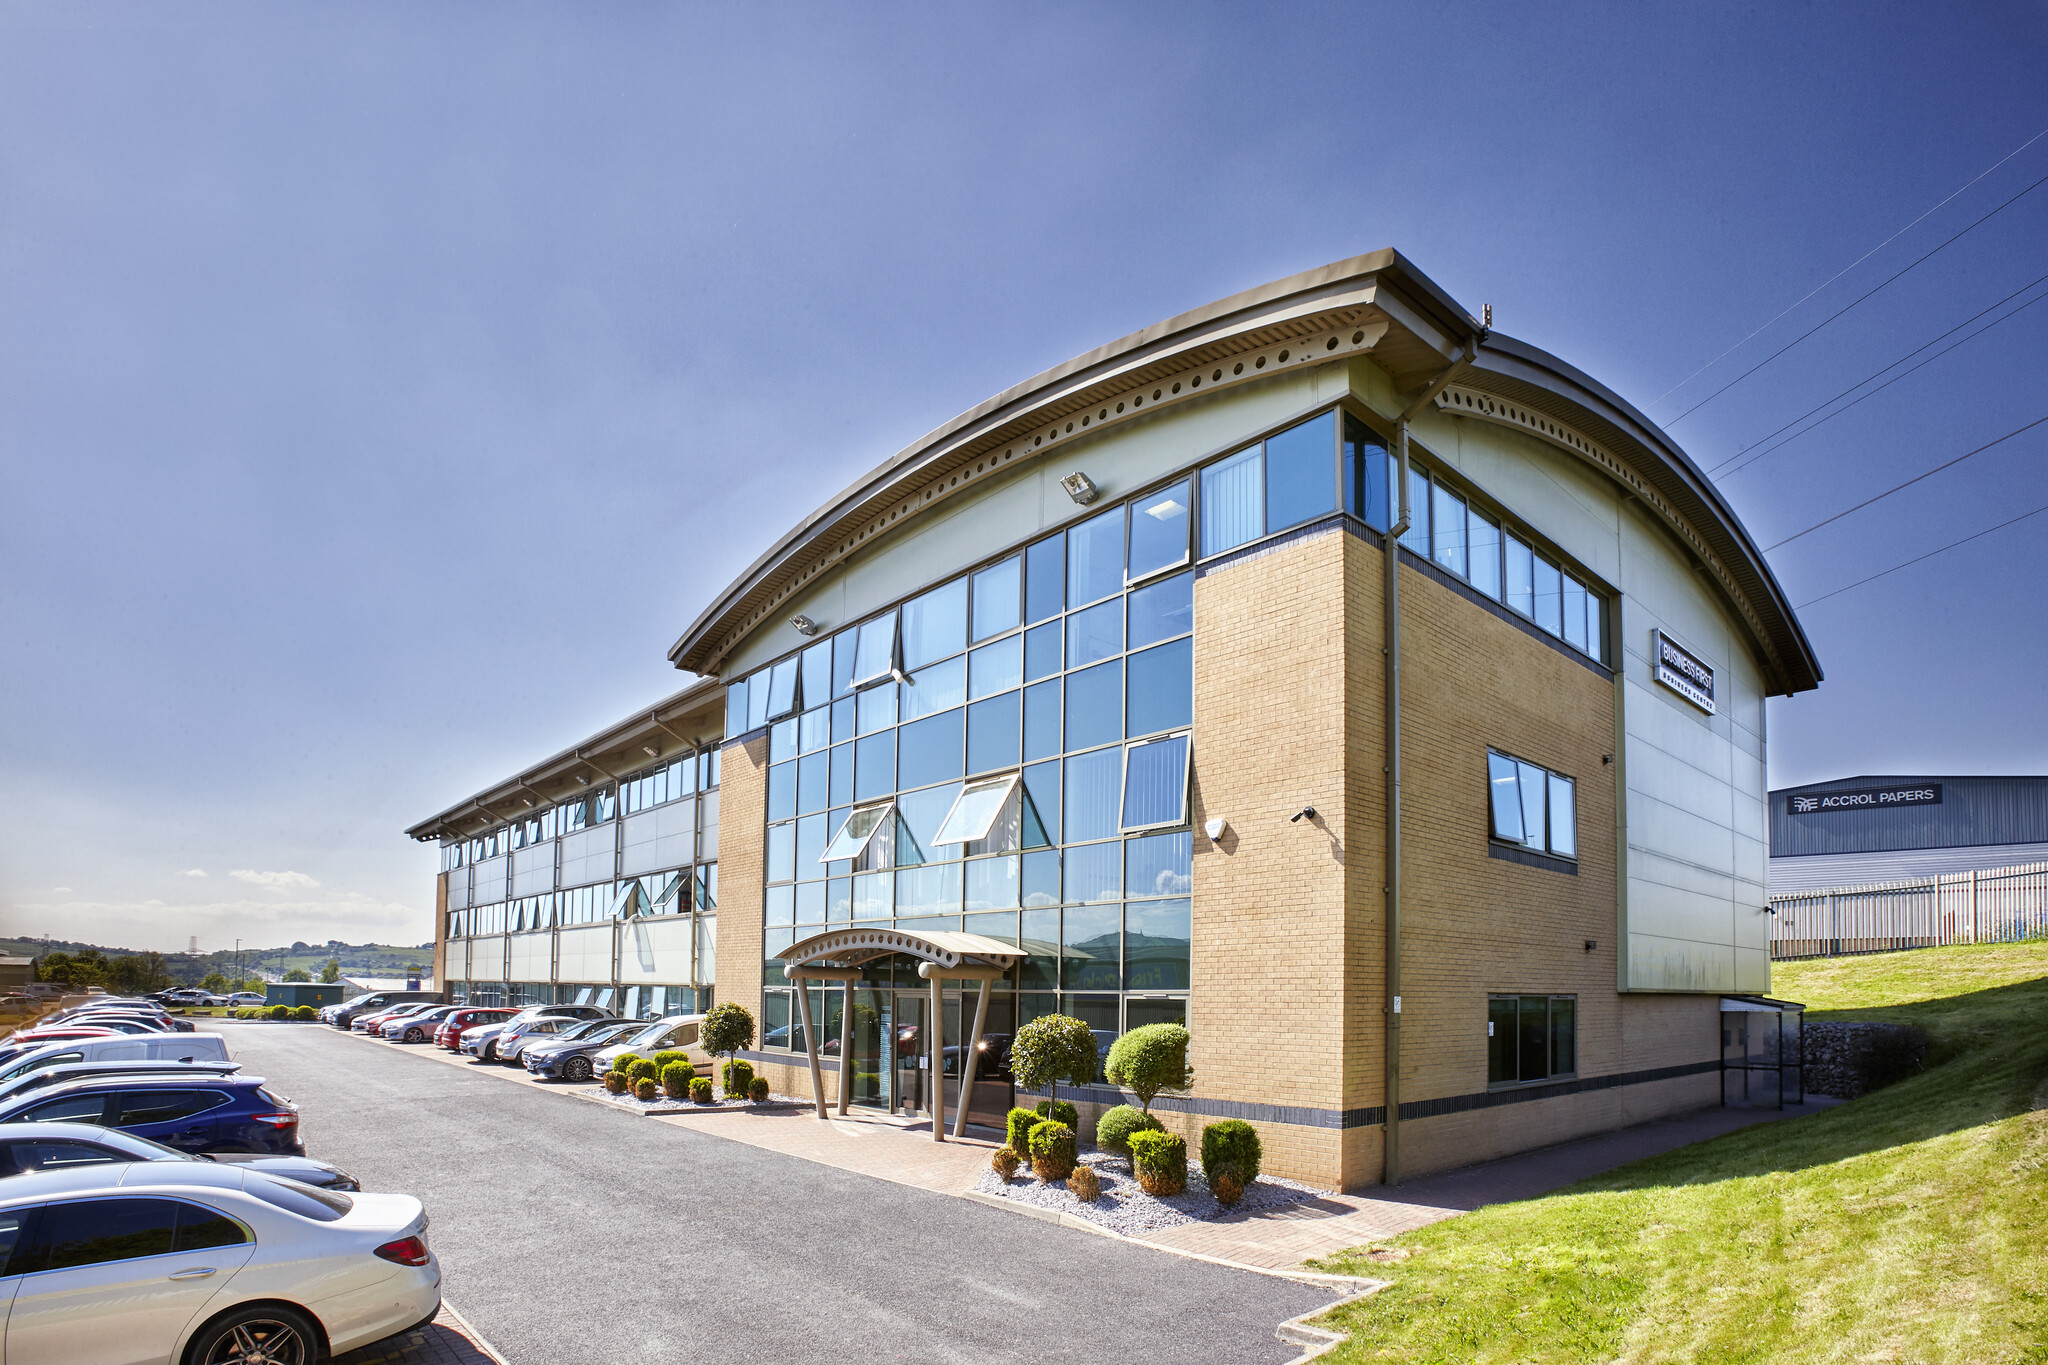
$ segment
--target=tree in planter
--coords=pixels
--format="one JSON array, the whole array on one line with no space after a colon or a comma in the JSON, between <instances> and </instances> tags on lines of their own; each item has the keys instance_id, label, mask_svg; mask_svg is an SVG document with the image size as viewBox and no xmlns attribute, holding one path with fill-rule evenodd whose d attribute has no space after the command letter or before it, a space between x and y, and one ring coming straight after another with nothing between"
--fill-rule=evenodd
<instances>
[{"instance_id":1,"label":"tree in planter","mask_svg":"<svg viewBox=\"0 0 2048 1365\"><path fill-rule=\"evenodd\" d=\"M1140 1100L1142 1111L1149 1116L1149 1106L1161 1091L1185 1090L1192 1085L1192 1070L1186 1061L1190 1036L1188 1030L1177 1024L1161 1023L1137 1027L1119 1037L1109 1050L1105 1071L1109 1082L1132 1090Z\"/></svg>"},{"instance_id":2,"label":"tree in planter","mask_svg":"<svg viewBox=\"0 0 2048 1365\"><path fill-rule=\"evenodd\" d=\"M1094 1079L1098 1057L1093 1034L1082 1020L1062 1015L1047 1015L1031 1020L1016 1032L1011 1044L1011 1068L1016 1084L1027 1089L1047 1088L1049 1097L1047 1113L1051 1115L1058 1082L1065 1080L1077 1085L1086 1084Z\"/></svg>"},{"instance_id":3,"label":"tree in planter","mask_svg":"<svg viewBox=\"0 0 2048 1365\"><path fill-rule=\"evenodd\" d=\"M722 1074L729 1076L738 1051L751 1045L755 1037L755 1022L752 1015L741 1005L730 1001L716 1005L707 1015L700 1027L699 1040L702 1047L712 1055L724 1054L729 1058Z\"/></svg>"}]
</instances>

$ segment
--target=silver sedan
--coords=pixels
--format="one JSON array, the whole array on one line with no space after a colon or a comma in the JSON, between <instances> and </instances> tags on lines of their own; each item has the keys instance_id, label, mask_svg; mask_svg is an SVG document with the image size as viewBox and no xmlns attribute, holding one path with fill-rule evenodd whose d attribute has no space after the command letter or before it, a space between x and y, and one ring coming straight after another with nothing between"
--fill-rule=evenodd
<instances>
[{"instance_id":1,"label":"silver sedan","mask_svg":"<svg viewBox=\"0 0 2048 1365\"><path fill-rule=\"evenodd\" d=\"M405 1195L341 1194L212 1163L140 1162L111 1168L43 1172L8 1178L0 1190L0 1249L9 1253L5 1285L12 1298L3 1344L8 1361L62 1361L69 1365L140 1365L174 1361L195 1365L313 1365L328 1351L338 1355L429 1321L440 1308L440 1267L424 1241L428 1222L420 1201Z\"/></svg>"}]
</instances>

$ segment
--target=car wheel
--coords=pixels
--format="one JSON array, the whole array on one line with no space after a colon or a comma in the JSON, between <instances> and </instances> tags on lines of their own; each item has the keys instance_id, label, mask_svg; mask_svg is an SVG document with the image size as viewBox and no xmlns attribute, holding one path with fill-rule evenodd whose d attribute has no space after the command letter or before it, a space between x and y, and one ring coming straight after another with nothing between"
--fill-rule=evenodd
<instances>
[{"instance_id":1,"label":"car wheel","mask_svg":"<svg viewBox=\"0 0 2048 1365\"><path fill-rule=\"evenodd\" d=\"M280 1305L252 1307L227 1314L199 1331L187 1356L190 1365L314 1365L320 1355L318 1334L312 1323L298 1311Z\"/></svg>"},{"instance_id":2,"label":"car wheel","mask_svg":"<svg viewBox=\"0 0 2048 1365\"><path fill-rule=\"evenodd\" d=\"M495 1042L487 1042L481 1051L480 1060L487 1063L498 1061L498 1056Z\"/></svg>"},{"instance_id":3,"label":"car wheel","mask_svg":"<svg viewBox=\"0 0 2048 1365\"><path fill-rule=\"evenodd\" d=\"M563 1070L566 1079L576 1082L587 1082L593 1077L593 1066L588 1058L579 1056L570 1058L564 1063Z\"/></svg>"},{"instance_id":4,"label":"car wheel","mask_svg":"<svg viewBox=\"0 0 2048 1365\"><path fill-rule=\"evenodd\" d=\"M410 1043L418 1043L424 1040L424 1034L422 1030L416 1028L407 1030L404 1037L404 1041Z\"/></svg>"}]
</instances>

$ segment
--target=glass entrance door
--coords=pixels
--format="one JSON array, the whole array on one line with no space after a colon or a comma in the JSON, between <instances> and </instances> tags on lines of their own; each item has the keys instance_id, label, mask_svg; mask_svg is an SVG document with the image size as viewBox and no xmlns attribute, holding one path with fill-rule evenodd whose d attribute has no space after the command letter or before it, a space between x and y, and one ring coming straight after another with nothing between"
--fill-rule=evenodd
<instances>
[{"instance_id":1,"label":"glass entrance door","mask_svg":"<svg viewBox=\"0 0 2048 1365\"><path fill-rule=\"evenodd\" d=\"M913 992L897 992L894 996L894 1064L892 1074L891 1108L898 1113L925 1113L929 1108L927 1075L929 1068L928 1043L932 1030L927 1027L930 1007L928 994Z\"/></svg>"},{"instance_id":2,"label":"glass entrance door","mask_svg":"<svg viewBox=\"0 0 2048 1365\"><path fill-rule=\"evenodd\" d=\"M857 989L853 994L850 1073L852 1077L851 1104L890 1108L891 1074L894 1065L893 992Z\"/></svg>"}]
</instances>

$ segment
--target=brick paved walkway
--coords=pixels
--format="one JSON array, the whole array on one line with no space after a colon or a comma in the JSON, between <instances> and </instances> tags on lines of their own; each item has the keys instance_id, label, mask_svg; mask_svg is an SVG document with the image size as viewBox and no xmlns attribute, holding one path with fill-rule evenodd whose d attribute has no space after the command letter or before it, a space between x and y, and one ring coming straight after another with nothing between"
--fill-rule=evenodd
<instances>
[{"instance_id":1,"label":"brick paved walkway","mask_svg":"<svg viewBox=\"0 0 2048 1365\"><path fill-rule=\"evenodd\" d=\"M958 1194L975 1185L1000 1140L973 1135L940 1143L932 1141L929 1121L911 1121L884 1114L854 1111L843 1120L835 1113L822 1124L809 1109L798 1111L726 1111L653 1117L652 1121L678 1126L891 1181L941 1193Z\"/></svg>"},{"instance_id":2,"label":"brick paved walkway","mask_svg":"<svg viewBox=\"0 0 2048 1365\"><path fill-rule=\"evenodd\" d=\"M498 1356L480 1346L461 1320L445 1306L433 1321L417 1331L394 1336L331 1359L330 1365L381 1365L385 1362L402 1362L406 1365L504 1365Z\"/></svg>"}]
</instances>

